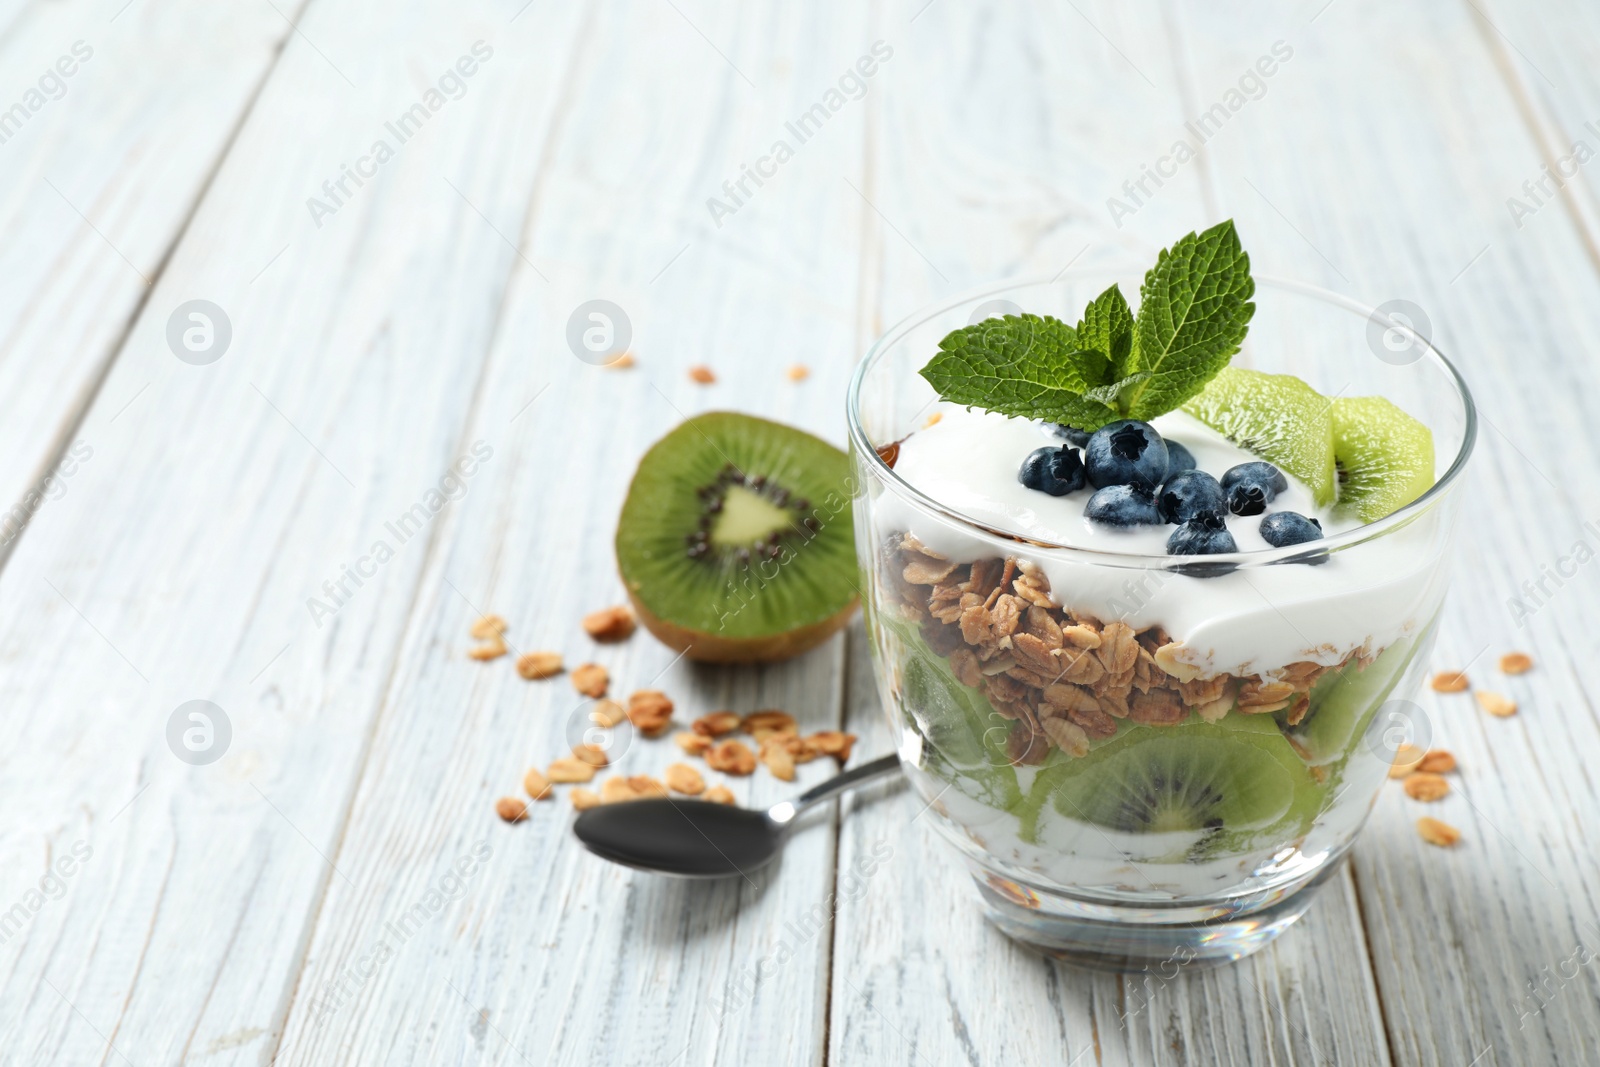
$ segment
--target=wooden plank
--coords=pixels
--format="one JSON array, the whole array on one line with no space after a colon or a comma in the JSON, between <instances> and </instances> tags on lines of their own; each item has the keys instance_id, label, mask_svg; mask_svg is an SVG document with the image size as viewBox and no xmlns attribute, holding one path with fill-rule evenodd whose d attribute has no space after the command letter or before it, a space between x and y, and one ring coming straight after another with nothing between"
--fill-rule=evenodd
<instances>
[{"instance_id":1,"label":"wooden plank","mask_svg":"<svg viewBox=\"0 0 1600 1067\"><path fill-rule=\"evenodd\" d=\"M501 4L400 11L363 0L320 4L302 24L138 321L83 429L98 449L65 496L40 513L0 580L0 688L8 708L37 710L5 716L0 795L9 814L4 901L18 901L78 839L92 849L60 896L28 911L0 948L6 1047L28 1062L264 1061L278 1040L325 885L352 876L331 866L427 551L450 508L401 538L386 525L432 498L470 441L462 438L517 253L496 230L517 230L565 76L578 16L556 13L530 32ZM318 229L305 200L361 153L482 39L496 55ZM164 338L169 309L200 291L231 316L234 341L220 360L201 367L176 361ZM231 745L218 763L191 767L169 750L168 721L182 702L213 700L231 720ZM328 54L362 90L359 103L327 101L349 90L316 49ZM390 540L394 555L373 571L363 560L378 539ZM312 596L336 602L330 618L307 609Z\"/></svg>"},{"instance_id":2,"label":"wooden plank","mask_svg":"<svg viewBox=\"0 0 1600 1067\"><path fill-rule=\"evenodd\" d=\"M245 6L237 11L206 3L109 5L73 0L12 6L0 15L0 69L7 71L0 127L0 226L8 237L0 251L0 270L10 282L0 294L0 392L8 406L0 427L0 500L9 511L0 521L0 560L10 551L32 512L73 487L77 458L41 492L36 488L66 451L119 346L285 40L303 2ZM91 464L96 442L84 439L78 455ZM110 398L118 406L133 400L131 394Z\"/></svg>"},{"instance_id":3,"label":"wooden plank","mask_svg":"<svg viewBox=\"0 0 1600 1067\"><path fill-rule=\"evenodd\" d=\"M1068 264L1144 262L1173 237L1213 218L1208 171L1194 164L1180 170L1117 226L1106 201L1130 198L1121 188L1180 137L1192 104L1166 16L1152 5L1093 5L1007 16L936 5L920 18L882 109L870 197L887 222L872 229L886 263L874 326L882 327L939 295L1011 273L1059 270ZM969 877L917 818L921 803L904 791L890 798L864 800L842 823L840 871L871 863L885 841L895 850L858 900L842 903L837 919L830 1050L833 1063L1017 1062L1135 1064L1387 1062L1387 1050L1351 886L1344 877L1326 886L1309 916L1260 955L1228 970L1177 977L1096 975L1045 961L1016 946L981 921ZM857 657L849 722L881 748L892 743Z\"/></svg>"},{"instance_id":4,"label":"wooden plank","mask_svg":"<svg viewBox=\"0 0 1600 1067\"><path fill-rule=\"evenodd\" d=\"M1418 10L1360 2L1338 4L1296 38L1297 58L1257 113L1214 143L1219 203L1253 233L1276 234L1273 268L1358 293L1374 303L1399 295L1425 307L1441 347L1459 361L1484 416L1479 453L1464 493L1456 572L1434 665L1466 665L1477 684L1514 695L1524 708L1514 720L1489 719L1466 696L1422 695L1435 742L1456 752L1462 767L1454 796L1426 809L1396 793L1382 797L1354 861L1395 1061L1407 1064L1591 1062L1598 1055L1600 977L1570 959L1600 938L1595 830L1579 816L1600 802L1589 766L1600 749L1600 724L1582 679L1596 652L1587 567L1556 585L1544 576L1579 538L1589 540L1600 480L1592 464L1564 459L1590 440L1589 382L1569 354L1590 349L1600 334L1595 273L1583 234L1567 212L1551 209L1517 229L1504 202L1539 167L1540 147L1496 60L1497 39L1472 7ZM1237 43L1273 21L1262 4L1217 18L1183 20L1184 44L1199 81L1239 69L1249 58ZM1444 853L1420 843L1412 822L1426 812L1463 828L1467 840ZM1498 654L1519 646L1534 652L1540 667L1524 678L1507 678L1494 669ZM1361 163L1404 158L1405 170ZM1547 588L1530 596L1523 583L1544 580Z\"/></svg>"},{"instance_id":5,"label":"wooden plank","mask_svg":"<svg viewBox=\"0 0 1600 1067\"><path fill-rule=\"evenodd\" d=\"M588 707L562 678L529 684L504 660L485 666L465 659L466 628L479 610L503 612L516 650L556 649L570 666L592 659L609 667L614 696L658 686L676 701L678 729L710 710L785 707L807 731L838 725L841 717L843 639L785 664L747 669L692 667L642 632L620 646L596 646L577 627L582 614L622 599L609 536L638 455L689 412L728 407L783 419L842 442L840 400L851 365L859 277L858 234L864 112L858 100L840 110L717 228L703 205L836 83L872 44L864 10L850 5L717 11L696 6L601 4L579 46L562 126L534 193L522 242L549 281L519 269L467 439L491 443L496 456L464 499L427 572L337 862L352 878L330 882L279 1055L286 1062L545 1062L565 1064L819 1063L823 1056L830 942L826 905L835 882L833 813L827 811L796 833L780 865L720 884L683 883L619 869L584 853L569 832L568 786L515 827L493 818L493 799L517 793L524 770L562 755ZM605 370L573 358L563 336L574 306L596 296L617 301L631 318L637 367ZM356 979L395 921L482 839L492 851L445 912L405 940L368 981ZM761 772L729 783L744 804L770 804L834 773L831 761L815 761L790 785ZM685 756L666 739L633 741L617 763L622 772L655 774ZM717 373L716 385L692 384L686 369L703 362ZM811 366L812 377L796 385L784 373L792 362ZM615 70L653 93L619 89Z\"/></svg>"},{"instance_id":6,"label":"wooden plank","mask_svg":"<svg viewBox=\"0 0 1600 1067\"><path fill-rule=\"evenodd\" d=\"M1574 224L1590 258L1600 265L1600 195L1591 165L1600 153L1600 116L1588 109L1596 87L1596 66L1600 59L1600 18L1591 6L1562 0L1533 7L1482 0L1472 0L1466 13L1503 79L1540 155L1535 159L1521 159L1523 173L1516 186L1495 191L1503 199L1502 211L1513 232L1536 225L1550 227ZM1552 216L1566 216L1566 223L1552 221Z\"/></svg>"}]
</instances>

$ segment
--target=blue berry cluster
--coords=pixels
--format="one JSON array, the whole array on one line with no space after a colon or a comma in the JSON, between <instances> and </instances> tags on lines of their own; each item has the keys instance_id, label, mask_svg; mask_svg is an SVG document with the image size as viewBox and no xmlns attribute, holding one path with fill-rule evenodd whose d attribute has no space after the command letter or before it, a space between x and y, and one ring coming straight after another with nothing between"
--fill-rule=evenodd
<instances>
[{"instance_id":1,"label":"blue berry cluster","mask_svg":"<svg viewBox=\"0 0 1600 1067\"><path fill-rule=\"evenodd\" d=\"M1166 542L1169 555L1201 555L1237 552L1237 545L1226 525L1226 515L1261 516L1277 495L1287 489L1287 477L1271 463L1255 460L1231 467L1219 479L1199 469L1193 456L1182 444L1165 440L1147 422L1120 419L1092 433L1053 423L1048 429L1068 443L1037 449L1024 460L1017 478L1026 487L1061 497L1090 485L1094 490L1083 511L1090 520L1116 527L1169 524L1177 527ZM1319 521L1293 512L1279 510L1263 516L1259 532L1271 546L1285 547L1318 539L1323 535ZM1325 554L1306 561L1323 562Z\"/></svg>"}]
</instances>

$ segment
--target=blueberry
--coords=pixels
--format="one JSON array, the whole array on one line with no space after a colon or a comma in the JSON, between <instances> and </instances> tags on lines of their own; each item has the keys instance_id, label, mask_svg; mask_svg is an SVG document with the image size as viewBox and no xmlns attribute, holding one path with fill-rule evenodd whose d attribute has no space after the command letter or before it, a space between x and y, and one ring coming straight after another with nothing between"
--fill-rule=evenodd
<instances>
[{"instance_id":1,"label":"blueberry","mask_svg":"<svg viewBox=\"0 0 1600 1067\"><path fill-rule=\"evenodd\" d=\"M1167 553L1173 555L1196 555L1238 552L1236 543L1221 516L1212 514L1191 519L1172 532L1167 543Z\"/></svg>"},{"instance_id":2,"label":"blueberry","mask_svg":"<svg viewBox=\"0 0 1600 1067\"><path fill-rule=\"evenodd\" d=\"M1081 448L1085 447L1091 435L1090 432L1060 423L1046 423L1045 430L1052 435L1067 441L1068 443Z\"/></svg>"},{"instance_id":3,"label":"blueberry","mask_svg":"<svg viewBox=\"0 0 1600 1067\"><path fill-rule=\"evenodd\" d=\"M1277 495L1287 489L1287 480L1278 468L1264 461L1252 461L1234 466L1225 472L1220 483L1226 495L1229 508L1233 513L1243 516L1261 514Z\"/></svg>"},{"instance_id":4,"label":"blueberry","mask_svg":"<svg viewBox=\"0 0 1600 1067\"><path fill-rule=\"evenodd\" d=\"M1181 524L1204 515L1223 516L1226 512L1226 503L1223 491L1216 479L1209 474L1198 470L1186 470L1170 476L1160 489L1156 498L1158 516L1166 523Z\"/></svg>"},{"instance_id":5,"label":"blueberry","mask_svg":"<svg viewBox=\"0 0 1600 1067\"><path fill-rule=\"evenodd\" d=\"M1053 447L1047 446L1035 450L1023 462L1018 473L1018 481L1028 488L1041 491L1053 496L1061 496L1082 488L1086 482L1081 456L1076 450L1066 446Z\"/></svg>"},{"instance_id":6,"label":"blueberry","mask_svg":"<svg viewBox=\"0 0 1600 1067\"><path fill-rule=\"evenodd\" d=\"M1271 546L1281 548L1316 540L1324 535L1319 521L1293 512L1281 511L1266 515L1260 522L1259 530L1261 535Z\"/></svg>"},{"instance_id":7,"label":"blueberry","mask_svg":"<svg viewBox=\"0 0 1600 1067\"><path fill-rule=\"evenodd\" d=\"M1223 517L1219 515L1202 515L1180 526L1170 535L1167 544L1168 555L1206 555L1237 552L1236 543L1227 528ZM1236 563L1219 561L1176 564L1170 568L1175 572L1197 578L1212 578L1227 574L1238 568Z\"/></svg>"},{"instance_id":8,"label":"blueberry","mask_svg":"<svg viewBox=\"0 0 1600 1067\"><path fill-rule=\"evenodd\" d=\"M1165 477L1169 478L1183 471L1198 469L1198 464L1190 451L1183 444L1166 438L1165 442L1168 453L1168 465Z\"/></svg>"},{"instance_id":9,"label":"blueberry","mask_svg":"<svg viewBox=\"0 0 1600 1067\"><path fill-rule=\"evenodd\" d=\"M1142 487L1120 484L1101 488L1092 495L1086 505L1084 513L1090 520L1113 526L1123 527L1160 524L1153 495Z\"/></svg>"},{"instance_id":10,"label":"blueberry","mask_svg":"<svg viewBox=\"0 0 1600 1067\"><path fill-rule=\"evenodd\" d=\"M1135 420L1119 420L1103 427L1091 436L1085 450L1085 463L1089 482L1098 489L1116 485L1134 485L1153 491L1167 474L1168 454L1165 442L1149 424Z\"/></svg>"}]
</instances>

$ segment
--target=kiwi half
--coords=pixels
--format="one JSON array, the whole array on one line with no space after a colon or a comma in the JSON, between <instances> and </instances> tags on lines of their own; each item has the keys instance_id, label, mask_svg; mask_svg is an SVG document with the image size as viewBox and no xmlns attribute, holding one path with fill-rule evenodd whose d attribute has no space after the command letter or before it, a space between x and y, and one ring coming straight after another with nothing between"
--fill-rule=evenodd
<instances>
[{"instance_id":1,"label":"kiwi half","mask_svg":"<svg viewBox=\"0 0 1600 1067\"><path fill-rule=\"evenodd\" d=\"M793 427L738 413L714 412L690 418L655 444L640 461L620 514L615 543L621 577L640 619L660 641L696 660L721 663L764 662L790 658L820 643L847 623L857 604L857 562L854 554L848 456L825 442Z\"/></svg>"}]
</instances>

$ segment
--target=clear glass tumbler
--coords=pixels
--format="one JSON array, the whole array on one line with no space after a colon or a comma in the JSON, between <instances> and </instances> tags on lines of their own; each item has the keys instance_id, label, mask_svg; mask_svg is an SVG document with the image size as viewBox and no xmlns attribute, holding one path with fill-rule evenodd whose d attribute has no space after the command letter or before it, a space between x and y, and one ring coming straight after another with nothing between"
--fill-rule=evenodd
<instances>
[{"instance_id":1,"label":"clear glass tumbler","mask_svg":"<svg viewBox=\"0 0 1600 1067\"><path fill-rule=\"evenodd\" d=\"M1125 554L1042 542L978 522L895 474L896 445L923 428L938 399L918 373L950 329L1020 309L1072 321L1111 278L1088 271L990 286L917 313L890 330L865 356L850 387L848 413L856 482L854 516L877 677L905 772L972 873L989 919L1015 939L1082 964L1122 970L1226 963L1261 948L1295 921L1360 833L1400 744L1427 745L1429 723L1412 698L1426 665L1445 588L1457 484L1476 437L1473 403L1459 374L1429 342L1417 308L1371 309L1314 286L1257 278L1256 315L1237 366L1300 376L1327 396L1382 395L1430 428L1437 481L1422 497L1379 521L1315 542L1315 564L1304 546L1205 558L1211 574L1184 573L1184 557ZM1198 653L1223 645L1246 650L1246 663L1221 674ZM1138 276L1113 274L1129 295L1138 293Z\"/></svg>"}]
</instances>

